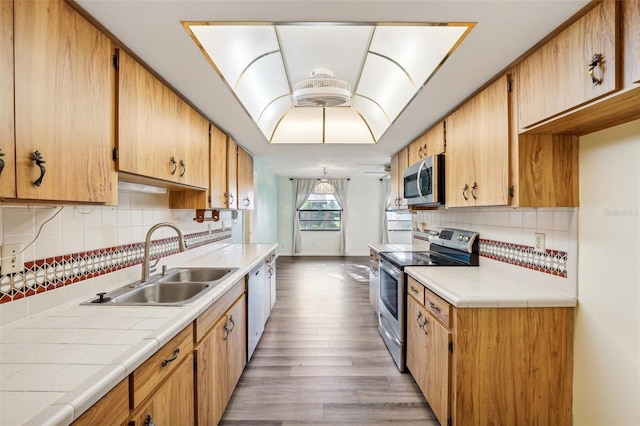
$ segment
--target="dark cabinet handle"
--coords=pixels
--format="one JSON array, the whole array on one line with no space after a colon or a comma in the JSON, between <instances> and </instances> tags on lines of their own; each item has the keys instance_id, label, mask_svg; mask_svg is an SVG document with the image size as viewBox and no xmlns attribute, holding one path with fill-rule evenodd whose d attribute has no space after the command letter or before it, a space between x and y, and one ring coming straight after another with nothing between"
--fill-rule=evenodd
<instances>
[{"instance_id":1,"label":"dark cabinet handle","mask_svg":"<svg viewBox=\"0 0 640 426\"><path fill-rule=\"evenodd\" d=\"M179 160L181 161L179 163L182 170L180 174L180 177L183 177L186 171L186 166L183 160Z\"/></svg>"},{"instance_id":2,"label":"dark cabinet handle","mask_svg":"<svg viewBox=\"0 0 640 426\"><path fill-rule=\"evenodd\" d=\"M478 199L477 198L476 194L477 184L478 183L474 182L472 188L470 189L472 189L471 193L474 200Z\"/></svg>"},{"instance_id":3,"label":"dark cabinet handle","mask_svg":"<svg viewBox=\"0 0 640 426\"><path fill-rule=\"evenodd\" d=\"M227 204L229 205L233 204L234 200L234 195L230 193L225 193L224 196L227 197L228 201Z\"/></svg>"},{"instance_id":4,"label":"dark cabinet handle","mask_svg":"<svg viewBox=\"0 0 640 426\"><path fill-rule=\"evenodd\" d=\"M424 321L424 322L421 327L425 335L429 334L428 333L427 329L428 321L426 317Z\"/></svg>"},{"instance_id":5,"label":"dark cabinet handle","mask_svg":"<svg viewBox=\"0 0 640 426\"><path fill-rule=\"evenodd\" d=\"M433 303L434 302L429 302L429 304L431 308L432 309L439 313L441 312L441 308Z\"/></svg>"},{"instance_id":6,"label":"dark cabinet handle","mask_svg":"<svg viewBox=\"0 0 640 426\"><path fill-rule=\"evenodd\" d=\"M177 163L174 157L173 156L170 158L170 162L172 169L170 173L172 175L174 175L177 170Z\"/></svg>"},{"instance_id":7,"label":"dark cabinet handle","mask_svg":"<svg viewBox=\"0 0 640 426\"><path fill-rule=\"evenodd\" d=\"M427 157L427 144L425 143L422 148L424 157Z\"/></svg>"},{"instance_id":8,"label":"dark cabinet handle","mask_svg":"<svg viewBox=\"0 0 640 426\"><path fill-rule=\"evenodd\" d=\"M422 158L423 157L422 150L423 152L423 148L421 146L418 150L419 158Z\"/></svg>"},{"instance_id":9,"label":"dark cabinet handle","mask_svg":"<svg viewBox=\"0 0 640 426\"><path fill-rule=\"evenodd\" d=\"M155 424L151 416L152 415L147 415L146 420L145 418L144 426L155 426Z\"/></svg>"},{"instance_id":10,"label":"dark cabinet handle","mask_svg":"<svg viewBox=\"0 0 640 426\"><path fill-rule=\"evenodd\" d=\"M463 190L462 194L465 200L468 200L467 192L469 188L467 184L465 184L463 188Z\"/></svg>"},{"instance_id":11,"label":"dark cabinet handle","mask_svg":"<svg viewBox=\"0 0 640 426\"><path fill-rule=\"evenodd\" d=\"M34 181L34 185L38 187L41 186L46 171L45 166L41 165L47 162L42 158L42 154L37 150L33 153L32 160L36 162L35 163L40 169L40 177Z\"/></svg>"},{"instance_id":12,"label":"dark cabinet handle","mask_svg":"<svg viewBox=\"0 0 640 426\"><path fill-rule=\"evenodd\" d=\"M177 359L178 355L180 351L180 348L176 348L173 353L173 355L171 358L164 360L161 364L162 367L166 367L169 363Z\"/></svg>"},{"instance_id":13,"label":"dark cabinet handle","mask_svg":"<svg viewBox=\"0 0 640 426\"><path fill-rule=\"evenodd\" d=\"M5 162L1 157L0 160L0 177L2 173L2 172L5 167ZM5 155L5 154L1 152L1 148L0 151L0 157L6 156Z\"/></svg>"},{"instance_id":14,"label":"dark cabinet handle","mask_svg":"<svg viewBox=\"0 0 640 426\"><path fill-rule=\"evenodd\" d=\"M230 324L231 322L231 326L229 329L228 323L229 322L225 323L223 327L225 332L225 337L224 335L223 340L227 340L228 336L233 330L235 326L235 322L233 320L233 316L231 315L229 319Z\"/></svg>"},{"instance_id":15,"label":"dark cabinet handle","mask_svg":"<svg viewBox=\"0 0 640 426\"><path fill-rule=\"evenodd\" d=\"M594 85L600 85L603 79L602 76L602 67L603 59L602 55L595 53L588 65L588 73ZM601 73L600 77L595 77L594 71L596 67L600 68Z\"/></svg>"}]
</instances>

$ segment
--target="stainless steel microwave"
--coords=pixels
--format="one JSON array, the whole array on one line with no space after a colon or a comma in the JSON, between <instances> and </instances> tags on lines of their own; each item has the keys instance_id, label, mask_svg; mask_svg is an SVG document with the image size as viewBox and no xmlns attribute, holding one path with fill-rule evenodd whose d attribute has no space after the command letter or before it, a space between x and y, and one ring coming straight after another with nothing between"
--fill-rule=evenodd
<instances>
[{"instance_id":1,"label":"stainless steel microwave","mask_svg":"<svg viewBox=\"0 0 640 426\"><path fill-rule=\"evenodd\" d=\"M445 158L444 154L427 157L419 162L405 169L403 173L403 195L408 205L431 205L444 204L445 194L445 184L444 179L445 173Z\"/></svg>"}]
</instances>

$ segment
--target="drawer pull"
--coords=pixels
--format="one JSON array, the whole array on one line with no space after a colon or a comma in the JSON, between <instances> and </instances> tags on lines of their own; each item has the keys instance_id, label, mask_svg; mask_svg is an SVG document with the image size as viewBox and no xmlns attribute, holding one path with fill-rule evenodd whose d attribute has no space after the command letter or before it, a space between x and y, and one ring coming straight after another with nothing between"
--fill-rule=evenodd
<instances>
[{"instance_id":1,"label":"drawer pull","mask_svg":"<svg viewBox=\"0 0 640 426\"><path fill-rule=\"evenodd\" d=\"M441 312L441 308L433 303L433 302L430 301L429 304L431 309L432 309L438 312L439 313Z\"/></svg>"},{"instance_id":2,"label":"drawer pull","mask_svg":"<svg viewBox=\"0 0 640 426\"><path fill-rule=\"evenodd\" d=\"M418 290L415 287L411 286L411 291L417 295L418 294L419 294Z\"/></svg>"},{"instance_id":3,"label":"drawer pull","mask_svg":"<svg viewBox=\"0 0 640 426\"><path fill-rule=\"evenodd\" d=\"M176 348L173 353L173 355L171 358L164 360L161 364L161 365L163 368L165 367L171 362L177 359L178 355L180 351L180 348Z\"/></svg>"}]
</instances>

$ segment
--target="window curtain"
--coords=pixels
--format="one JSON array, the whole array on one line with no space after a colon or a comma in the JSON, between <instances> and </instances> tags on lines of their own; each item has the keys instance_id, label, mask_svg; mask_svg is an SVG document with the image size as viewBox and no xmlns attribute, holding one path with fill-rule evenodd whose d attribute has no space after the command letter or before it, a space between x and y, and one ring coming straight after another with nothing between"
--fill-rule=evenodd
<instances>
[{"instance_id":1,"label":"window curtain","mask_svg":"<svg viewBox=\"0 0 640 426\"><path fill-rule=\"evenodd\" d=\"M302 252L301 235L299 215L299 210L307 200L313 189L316 183L316 179L293 179L295 207L293 226L294 243L293 246L293 253L296 254Z\"/></svg>"},{"instance_id":2,"label":"window curtain","mask_svg":"<svg viewBox=\"0 0 640 426\"><path fill-rule=\"evenodd\" d=\"M390 198L391 194L391 178L389 174L381 179L382 185L381 208L381 219L380 240L382 244L389 244L389 235L387 215L387 210L390 210L392 207Z\"/></svg>"},{"instance_id":3,"label":"window curtain","mask_svg":"<svg viewBox=\"0 0 640 426\"><path fill-rule=\"evenodd\" d=\"M342 256L346 255L347 251L346 241L347 229L347 222L346 218L347 206L347 193L348 179L329 179L328 182L334 187L335 191L334 196L335 194L336 199L340 205L342 210L341 225L341 230L339 251Z\"/></svg>"}]
</instances>

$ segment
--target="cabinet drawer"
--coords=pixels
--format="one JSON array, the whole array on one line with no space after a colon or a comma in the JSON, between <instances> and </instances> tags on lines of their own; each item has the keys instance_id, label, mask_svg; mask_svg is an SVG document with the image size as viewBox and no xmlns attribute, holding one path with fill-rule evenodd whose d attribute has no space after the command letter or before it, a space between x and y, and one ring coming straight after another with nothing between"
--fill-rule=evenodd
<instances>
[{"instance_id":1,"label":"cabinet drawer","mask_svg":"<svg viewBox=\"0 0 640 426\"><path fill-rule=\"evenodd\" d=\"M420 303L424 303L425 299L425 287L421 284L411 277L408 277L407 288L407 293L417 299Z\"/></svg>"},{"instance_id":2,"label":"cabinet drawer","mask_svg":"<svg viewBox=\"0 0 640 426\"><path fill-rule=\"evenodd\" d=\"M107 423L116 425L124 424L129 413L129 396L128 381L125 379L109 392L71 424L74 426L87 426Z\"/></svg>"},{"instance_id":3,"label":"cabinet drawer","mask_svg":"<svg viewBox=\"0 0 640 426\"><path fill-rule=\"evenodd\" d=\"M245 279L241 277L227 292L194 321L195 327L194 333L196 337L195 341L199 343L202 339L219 319L245 291Z\"/></svg>"},{"instance_id":4,"label":"cabinet drawer","mask_svg":"<svg viewBox=\"0 0 640 426\"><path fill-rule=\"evenodd\" d=\"M437 318L447 327L449 327L449 321L450 317L451 305L443 299L428 289L425 289L425 305L426 309L430 312Z\"/></svg>"},{"instance_id":5,"label":"cabinet drawer","mask_svg":"<svg viewBox=\"0 0 640 426\"><path fill-rule=\"evenodd\" d=\"M130 375L130 387L132 391L130 402L130 408L135 409L150 395L159 384L175 370L178 366L191 352L193 348L193 327L189 325L164 346Z\"/></svg>"}]
</instances>

